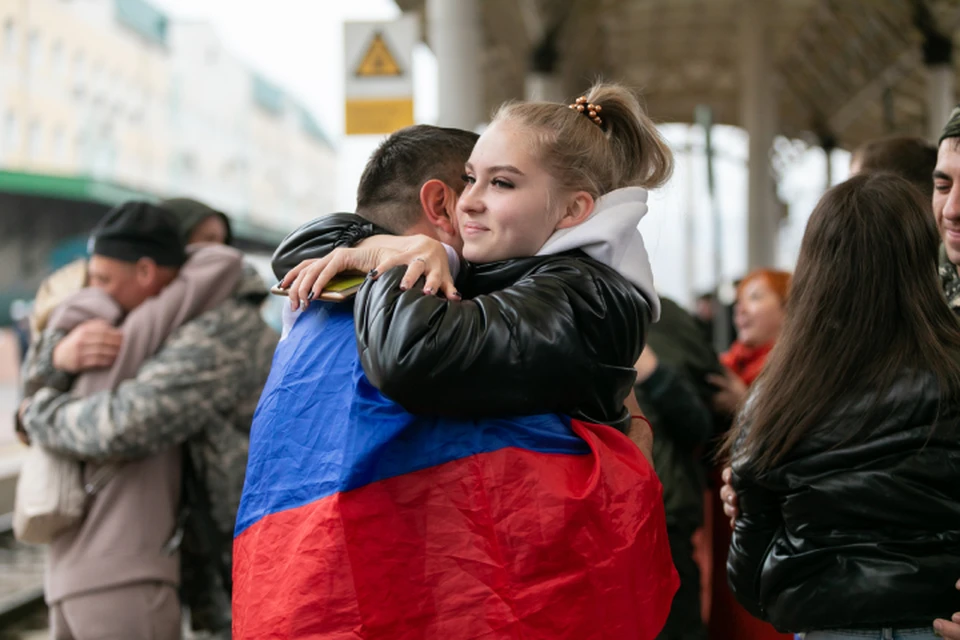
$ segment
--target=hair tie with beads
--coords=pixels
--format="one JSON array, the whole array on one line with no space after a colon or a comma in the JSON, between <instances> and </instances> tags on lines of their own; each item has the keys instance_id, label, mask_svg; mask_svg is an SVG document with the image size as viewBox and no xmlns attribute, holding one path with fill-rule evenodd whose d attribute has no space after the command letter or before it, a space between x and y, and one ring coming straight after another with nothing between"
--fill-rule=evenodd
<instances>
[{"instance_id":1,"label":"hair tie with beads","mask_svg":"<svg viewBox=\"0 0 960 640\"><path fill-rule=\"evenodd\" d=\"M599 114L602 110L602 106L591 103L588 103L586 96L581 96L572 104L568 105L570 109L574 110L584 115L598 126L602 128L602 120Z\"/></svg>"}]
</instances>

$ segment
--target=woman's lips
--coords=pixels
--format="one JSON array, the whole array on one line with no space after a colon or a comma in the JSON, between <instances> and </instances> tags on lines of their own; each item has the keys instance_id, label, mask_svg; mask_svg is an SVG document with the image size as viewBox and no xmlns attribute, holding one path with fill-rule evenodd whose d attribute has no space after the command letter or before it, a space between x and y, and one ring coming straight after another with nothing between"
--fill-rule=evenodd
<instances>
[{"instance_id":1,"label":"woman's lips","mask_svg":"<svg viewBox=\"0 0 960 640\"><path fill-rule=\"evenodd\" d=\"M469 235L476 234L488 231L490 230L486 227L476 223L467 223L463 225L462 233Z\"/></svg>"}]
</instances>

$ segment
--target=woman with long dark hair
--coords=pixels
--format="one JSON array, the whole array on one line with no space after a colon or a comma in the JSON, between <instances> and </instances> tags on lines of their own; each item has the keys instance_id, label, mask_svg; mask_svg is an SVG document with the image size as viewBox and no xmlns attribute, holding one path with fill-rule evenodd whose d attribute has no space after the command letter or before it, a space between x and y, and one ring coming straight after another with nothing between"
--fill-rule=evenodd
<instances>
[{"instance_id":1,"label":"woman with long dark hair","mask_svg":"<svg viewBox=\"0 0 960 640\"><path fill-rule=\"evenodd\" d=\"M728 560L728 578L738 600L750 611L783 631L806 632L807 640L844 638L933 639L932 619L948 617L960 607L960 595L952 588L960 571L960 325L945 303L936 275L938 234L920 193L905 180L890 174L859 175L827 192L811 216L801 248L782 334L726 443L740 506Z\"/></svg>"}]
</instances>

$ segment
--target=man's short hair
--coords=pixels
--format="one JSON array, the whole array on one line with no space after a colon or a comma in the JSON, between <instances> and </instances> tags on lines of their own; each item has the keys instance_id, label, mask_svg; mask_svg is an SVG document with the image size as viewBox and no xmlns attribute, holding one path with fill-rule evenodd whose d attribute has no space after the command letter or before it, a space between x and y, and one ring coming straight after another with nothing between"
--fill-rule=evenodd
<instances>
[{"instance_id":1,"label":"man's short hair","mask_svg":"<svg viewBox=\"0 0 960 640\"><path fill-rule=\"evenodd\" d=\"M931 200L933 193L933 181L932 176L937 160L937 148L922 138L906 136L897 136L873 140L863 144L852 153L860 162L861 172L874 172L885 171L894 173L908 180Z\"/></svg>"},{"instance_id":2,"label":"man's short hair","mask_svg":"<svg viewBox=\"0 0 960 640\"><path fill-rule=\"evenodd\" d=\"M460 193L464 186L464 167L479 136L470 131L427 125L415 125L397 131L388 137L371 156L360 179L357 195L357 213L377 225L397 234L403 233L420 221L423 215L419 194L422 185L429 180L437 178Z\"/></svg>"}]
</instances>

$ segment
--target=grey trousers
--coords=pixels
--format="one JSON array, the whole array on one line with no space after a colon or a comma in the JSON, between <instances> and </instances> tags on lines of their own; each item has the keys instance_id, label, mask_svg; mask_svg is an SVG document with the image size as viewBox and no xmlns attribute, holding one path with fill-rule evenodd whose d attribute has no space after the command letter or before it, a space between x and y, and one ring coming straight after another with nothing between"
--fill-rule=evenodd
<instances>
[{"instance_id":1,"label":"grey trousers","mask_svg":"<svg viewBox=\"0 0 960 640\"><path fill-rule=\"evenodd\" d=\"M168 583L147 582L128 585L118 588L90 592L63 600L50 607L50 619L51 637L55 640L178 640L181 636L181 608L176 588Z\"/></svg>"}]
</instances>

